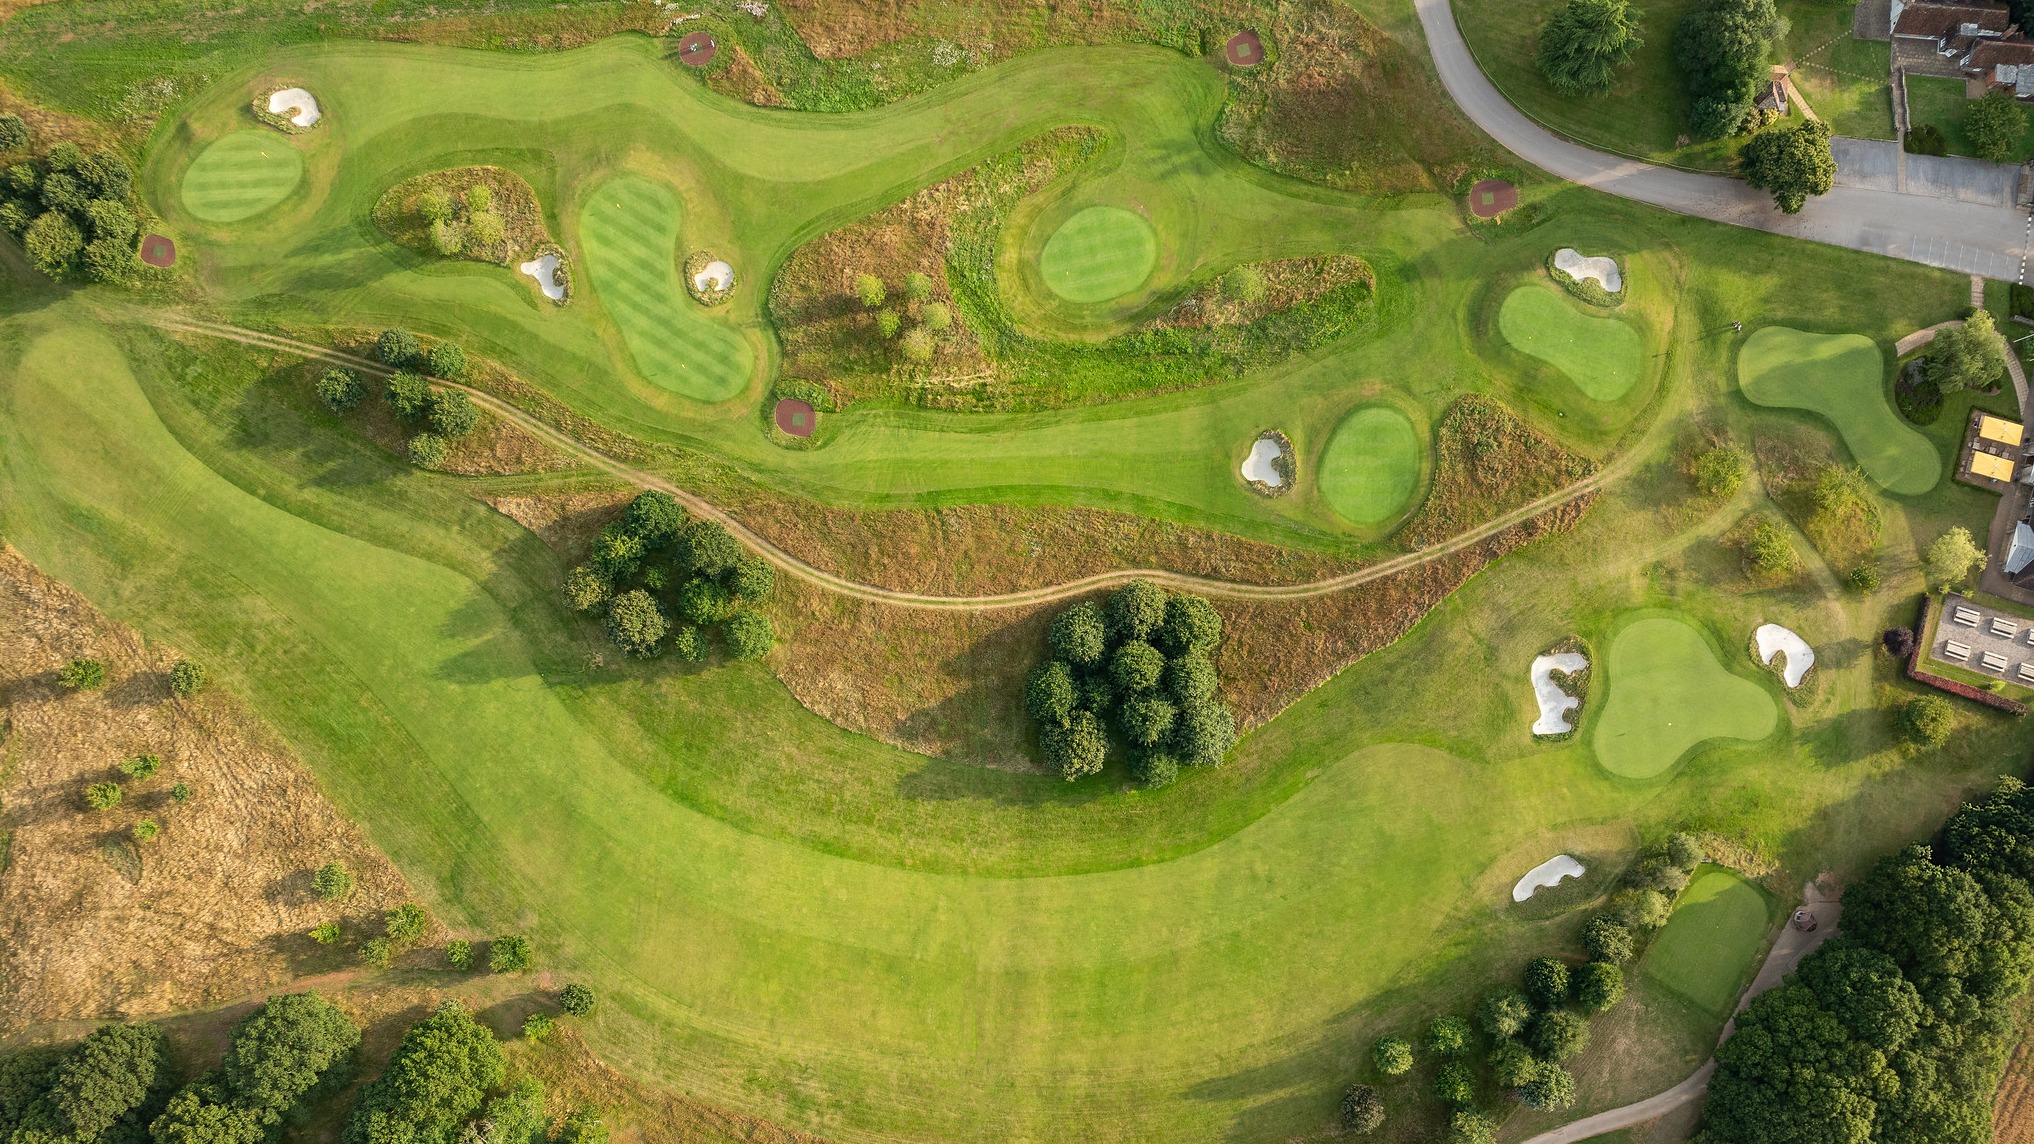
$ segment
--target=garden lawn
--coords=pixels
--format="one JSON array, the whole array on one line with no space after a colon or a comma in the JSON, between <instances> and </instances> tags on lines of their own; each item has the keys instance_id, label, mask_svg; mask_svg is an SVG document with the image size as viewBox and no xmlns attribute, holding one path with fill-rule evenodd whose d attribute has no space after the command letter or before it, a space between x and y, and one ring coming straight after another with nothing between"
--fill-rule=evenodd
<instances>
[{"instance_id":1,"label":"garden lawn","mask_svg":"<svg viewBox=\"0 0 2034 1144\"><path fill-rule=\"evenodd\" d=\"M1336 429L1319 463L1318 479L1322 497L1338 515L1360 526L1376 525L1403 511L1419 481L1424 448L1412 421L1403 411L1388 405L1370 405L1353 410Z\"/></svg>"},{"instance_id":2,"label":"garden lawn","mask_svg":"<svg viewBox=\"0 0 2034 1144\"><path fill-rule=\"evenodd\" d=\"M1912 496L1932 490L1941 477L1941 460L1930 440L1902 420L1889 402L1884 380L1885 368L1879 349L1870 338L1854 334L1836 335L1818 334L1782 326L1766 326L1747 337L1738 354L1738 377L1745 396L1758 405L1809 410L1831 421L1854 458L1874 480L1891 492Z\"/></svg>"},{"instance_id":3,"label":"garden lawn","mask_svg":"<svg viewBox=\"0 0 2034 1144\"><path fill-rule=\"evenodd\" d=\"M1634 621L1617 633L1608 655L1607 701L1596 723L1592 743L1599 761L1611 773L1633 779L1649 779L1664 773L1692 749L1714 738L1760 740L1773 732L1779 719L1775 703L1763 688L1724 669L1700 632L1681 618L1651 616Z\"/></svg>"},{"instance_id":4,"label":"garden lawn","mask_svg":"<svg viewBox=\"0 0 2034 1144\"><path fill-rule=\"evenodd\" d=\"M220 138L197 155L182 178L181 201L193 217L206 222L235 222L261 214L287 199L301 182L304 170L303 157L285 135L273 130L240 130Z\"/></svg>"},{"instance_id":5,"label":"garden lawn","mask_svg":"<svg viewBox=\"0 0 2034 1144\"><path fill-rule=\"evenodd\" d=\"M1506 299L1499 313L1499 329L1510 346L1560 369L1590 400L1613 402L1627 394L1639 379L1645 361L1640 334L1621 319L1584 312L1582 305L1544 286L1528 285L1517 288Z\"/></svg>"},{"instance_id":6,"label":"garden lawn","mask_svg":"<svg viewBox=\"0 0 2034 1144\"><path fill-rule=\"evenodd\" d=\"M1046 286L1059 297L1074 303L1105 302L1130 293L1145 283L1158 261L1157 235L1151 223L1135 212L1117 206L1087 206L1063 222L1047 240L1040 254L1039 269Z\"/></svg>"},{"instance_id":7,"label":"garden lawn","mask_svg":"<svg viewBox=\"0 0 2034 1144\"><path fill-rule=\"evenodd\" d=\"M740 335L703 317L681 283L677 249L681 209L675 194L666 186L638 175L620 175L600 185L590 195L581 214L580 231L593 288L622 334L639 371L651 382L698 401L715 402L734 397L747 388L754 365L753 354Z\"/></svg>"},{"instance_id":8,"label":"garden lawn","mask_svg":"<svg viewBox=\"0 0 2034 1144\"><path fill-rule=\"evenodd\" d=\"M1770 897L1754 883L1729 870L1708 865L1699 870L1679 900L1668 925L1657 935L1639 964L1641 974L1691 1002L1719 1020L1729 1017L1755 970L1755 960L1763 946L1770 921Z\"/></svg>"},{"instance_id":9,"label":"garden lawn","mask_svg":"<svg viewBox=\"0 0 2034 1144\"><path fill-rule=\"evenodd\" d=\"M1914 126L1932 124L1941 131L1950 154L1974 158L1975 152L1963 129L1963 120L1970 104L1962 80L1943 77L1909 76L1907 82L1911 121ZM2008 161L2016 164L2034 157L2034 116L2029 116L2030 122L2015 145Z\"/></svg>"},{"instance_id":10,"label":"garden lawn","mask_svg":"<svg viewBox=\"0 0 2034 1144\"><path fill-rule=\"evenodd\" d=\"M1851 34L1855 4L1824 0L1783 0L1778 9L1787 22L1787 33L1776 46L1776 54L1789 65L1793 81L1811 107L1840 135L1889 140L1894 138L1889 75L1889 43L1855 39Z\"/></svg>"}]
</instances>

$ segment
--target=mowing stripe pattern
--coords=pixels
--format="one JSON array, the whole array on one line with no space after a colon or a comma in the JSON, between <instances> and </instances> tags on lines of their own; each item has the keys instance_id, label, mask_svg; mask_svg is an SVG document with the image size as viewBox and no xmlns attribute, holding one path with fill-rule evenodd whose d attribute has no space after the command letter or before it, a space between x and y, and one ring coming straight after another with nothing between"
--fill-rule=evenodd
<instances>
[{"instance_id":1,"label":"mowing stripe pattern","mask_svg":"<svg viewBox=\"0 0 2034 1144\"><path fill-rule=\"evenodd\" d=\"M239 221L267 211L288 198L303 178L303 156L283 137L273 132L241 131L227 135L209 146L193 161L182 183L183 206L193 217L210 222Z\"/></svg>"}]
</instances>

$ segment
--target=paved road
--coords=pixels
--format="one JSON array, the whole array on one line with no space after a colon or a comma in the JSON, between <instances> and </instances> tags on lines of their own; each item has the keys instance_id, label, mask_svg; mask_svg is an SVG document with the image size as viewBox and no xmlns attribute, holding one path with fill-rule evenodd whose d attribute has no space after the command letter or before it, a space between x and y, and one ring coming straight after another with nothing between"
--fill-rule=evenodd
<instances>
[{"instance_id":1,"label":"paved road","mask_svg":"<svg viewBox=\"0 0 2034 1144\"><path fill-rule=\"evenodd\" d=\"M1812 199L1799 215L1785 216L1773 207L1769 196L1728 177L1679 171L1595 151L1556 136L1521 113L1486 79L1464 42L1447 0L1415 0L1435 64L1445 88L1469 118L1515 155L1562 179L1680 213L2010 281L2022 281L2029 244L2029 217L2016 209L1867 187L1839 185L1827 195Z\"/></svg>"}]
</instances>

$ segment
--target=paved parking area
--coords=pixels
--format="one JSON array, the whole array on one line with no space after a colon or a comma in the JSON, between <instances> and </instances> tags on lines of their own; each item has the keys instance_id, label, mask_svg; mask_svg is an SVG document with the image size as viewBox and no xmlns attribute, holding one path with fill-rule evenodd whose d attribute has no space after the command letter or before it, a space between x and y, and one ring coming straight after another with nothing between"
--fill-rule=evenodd
<instances>
[{"instance_id":1,"label":"paved parking area","mask_svg":"<svg viewBox=\"0 0 2034 1144\"><path fill-rule=\"evenodd\" d=\"M1956 666L2024 685L2034 685L2034 622L1983 606L1960 594L1947 595L1928 655L1941 663Z\"/></svg>"}]
</instances>

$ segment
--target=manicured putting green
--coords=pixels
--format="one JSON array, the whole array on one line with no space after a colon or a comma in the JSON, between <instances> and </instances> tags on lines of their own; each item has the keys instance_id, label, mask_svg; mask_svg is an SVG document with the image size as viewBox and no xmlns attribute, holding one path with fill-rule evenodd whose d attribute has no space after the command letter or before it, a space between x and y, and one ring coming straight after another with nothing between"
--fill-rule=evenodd
<instances>
[{"instance_id":1,"label":"manicured putting green","mask_svg":"<svg viewBox=\"0 0 2034 1144\"><path fill-rule=\"evenodd\" d=\"M1746 398L1762 406L1803 409L1819 414L1833 423L1852 455L1872 478L1894 494L1917 495L1934 487L1941 475L1941 459L1928 439L1903 421L1889 405L1884 388L1884 364L1879 349L1871 339L1856 334L1836 335L1817 334L1781 326L1768 326L1753 332L1739 351L1737 373Z\"/></svg>"},{"instance_id":2,"label":"manicured putting green","mask_svg":"<svg viewBox=\"0 0 2034 1144\"><path fill-rule=\"evenodd\" d=\"M1408 415L1389 405L1361 406L1347 415L1331 437L1320 464L1319 485L1330 509L1355 525L1375 525L1404 510L1417 484L1421 462L1421 441Z\"/></svg>"},{"instance_id":3,"label":"manicured putting green","mask_svg":"<svg viewBox=\"0 0 2034 1144\"><path fill-rule=\"evenodd\" d=\"M1543 286L1521 286L1505 299L1499 314L1499 330L1508 344L1557 368L1592 400L1607 402L1622 398L1637 383L1644 365L1644 349L1638 333L1622 319L1585 314L1577 304Z\"/></svg>"},{"instance_id":4,"label":"manicured putting green","mask_svg":"<svg viewBox=\"0 0 2034 1144\"><path fill-rule=\"evenodd\" d=\"M214 142L197 156L185 173L181 191L184 208L194 217L208 222L229 222L245 219L269 210L286 199L303 179L303 157L284 137L272 131L250 131L233 132Z\"/></svg>"},{"instance_id":5,"label":"manicured putting green","mask_svg":"<svg viewBox=\"0 0 2034 1144\"><path fill-rule=\"evenodd\" d=\"M1120 297L1143 285L1156 265L1158 252L1156 231L1144 217L1127 209L1110 206L1089 206L1070 217L1050 236L1040 255L1040 272L1047 287L1064 300L1079 303L1099 303Z\"/></svg>"},{"instance_id":6,"label":"manicured putting green","mask_svg":"<svg viewBox=\"0 0 2034 1144\"><path fill-rule=\"evenodd\" d=\"M1666 771L1690 749L1712 738L1761 739L1771 733L1777 722L1776 704L1763 688L1724 669L1699 631L1676 618L1650 617L1632 623L1616 635L1608 659L1608 702L1596 726L1593 743L1599 762L1611 773L1630 778L1648 778Z\"/></svg>"},{"instance_id":7,"label":"manicured putting green","mask_svg":"<svg viewBox=\"0 0 2034 1144\"><path fill-rule=\"evenodd\" d=\"M667 186L636 175L621 175L600 185L582 209L580 232L595 294L622 334L632 359L645 379L661 387L701 401L721 401L745 390L754 364L749 346L737 333L704 317L685 294L676 261L681 205Z\"/></svg>"},{"instance_id":8,"label":"manicured putting green","mask_svg":"<svg viewBox=\"0 0 2034 1144\"><path fill-rule=\"evenodd\" d=\"M1650 946L1639 968L1647 978L1700 1007L1714 1019L1726 1019L1733 1010L1761 946L1768 923L1767 901L1760 888L1731 871L1717 867L1704 867L1684 892L1669 922Z\"/></svg>"}]
</instances>

